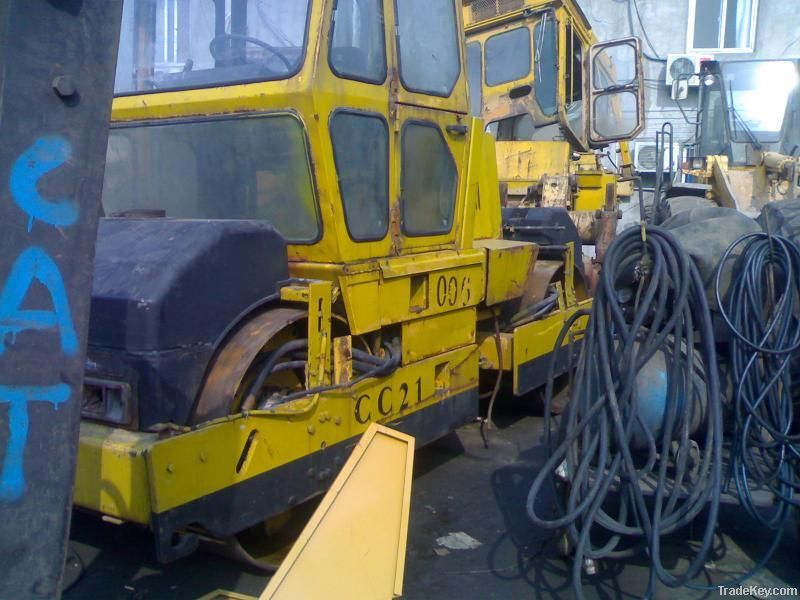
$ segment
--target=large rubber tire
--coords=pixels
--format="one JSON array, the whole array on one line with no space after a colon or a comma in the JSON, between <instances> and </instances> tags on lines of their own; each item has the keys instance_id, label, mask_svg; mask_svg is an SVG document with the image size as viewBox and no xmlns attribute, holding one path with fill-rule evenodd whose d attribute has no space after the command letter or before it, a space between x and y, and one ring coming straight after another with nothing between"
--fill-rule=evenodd
<instances>
[{"instance_id":1,"label":"large rubber tire","mask_svg":"<svg viewBox=\"0 0 800 600\"><path fill-rule=\"evenodd\" d=\"M663 223L668 219L673 216L680 213L700 208L707 208L717 206L713 202L705 198L694 196L678 196L676 197L667 199L661 203L657 217L659 223Z\"/></svg>"},{"instance_id":2,"label":"large rubber tire","mask_svg":"<svg viewBox=\"0 0 800 600\"><path fill-rule=\"evenodd\" d=\"M774 234L783 236L797 243L800 243L800 198L792 200L773 202L766 205L758 219L758 222L764 231L768 231Z\"/></svg>"}]
</instances>

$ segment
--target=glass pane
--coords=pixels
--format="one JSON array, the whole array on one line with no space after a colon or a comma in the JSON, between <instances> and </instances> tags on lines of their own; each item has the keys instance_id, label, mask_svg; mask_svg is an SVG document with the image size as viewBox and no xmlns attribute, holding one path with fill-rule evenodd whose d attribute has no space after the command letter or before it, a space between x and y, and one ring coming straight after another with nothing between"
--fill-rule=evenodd
<instances>
[{"instance_id":1,"label":"glass pane","mask_svg":"<svg viewBox=\"0 0 800 600\"><path fill-rule=\"evenodd\" d=\"M725 34L725 48L749 48L751 42L753 6L753 0L728 0L727 8Z\"/></svg>"},{"instance_id":2,"label":"glass pane","mask_svg":"<svg viewBox=\"0 0 800 600\"><path fill-rule=\"evenodd\" d=\"M537 101L544 114L549 116L557 114L557 88L558 66L556 21L546 14L536 26L534 39L535 47L535 93Z\"/></svg>"},{"instance_id":3,"label":"glass pane","mask_svg":"<svg viewBox=\"0 0 800 600\"><path fill-rule=\"evenodd\" d=\"M246 219L269 220L289 241L306 242L315 240L320 232L305 137L300 122L293 116L280 116L230 119L115 128L110 131L102 202L107 216L121 216L132 211L157 211L168 217L191 219Z\"/></svg>"},{"instance_id":4,"label":"glass pane","mask_svg":"<svg viewBox=\"0 0 800 600\"><path fill-rule=\"evenodd\" d=\"M232 0L225 2L210 0L125 0L115 90L118 94L180 88L204 87L247 81L285 79L295 74L301 67L305 51L309 0Z\"/></svg>"},{"instance_id":5,"label":"glass pane","mask_svg":"<svg viewBox=\"0 0 800 600\"><path fill-rule=\"evenodd\" d=\"M584 64L583 63L583 48L580 40L569 25L567 31L568 46L567 49L568 58L566 68L566 88L567 102L575 102L581 100L584 92L583 87Z\"/></svg>"},{"instance_id":6,"label":"glass pane","mask_svg":"<svg viewBox=\"0 0 800 600\"><path fill-rule=\"evenodd\" d=\"M595 137L610 139L614 139L627 137L637 128L639 120L638 111L638 99L635 93L624 91L598 96L594 102L594 127Z\"/></svg>"},{"instance_id":7,"label":"glass pane","mask_svg":"<svg viewBox=\"0 0 800 600\"><path fill-rule=\"evenodd\" d=\"M383 9L381 0L339 0L334 15L334 22L330 54L330 63L335 73L343 77L378 83L382 83L386 76L386 60Z\"/></svg>"},{"instance_id":8,"label":"glass pane","mask_svg":"<svg viewBox=\"0 0 800 600\"><path fill-rule=\"evenodd\" d=\"M525 26L492 36L485 42L486 66L486 81L488 86L494 86L514 81L529 76L531 69L531 55L530 32Z\"/></svg>"},{"instance_id":9,"label":"glass pane","mask_svg":"<svg viewBox=\"0 0 800 600\"><path fill-rule=\"evenodd\" d=\"M458 179L457 169L448 147L440 131L436 126L410 123L403 129L402 154L402 198L403 228L405 233L411 236L416 236L447 233L452 229Z\"/></svg>"},{"instance_id":10,"label":"glass pane","mask_svg":"<svg viewBox=\"0 0 800 600\"><path fill-rule=\"evenodd\" d=\"M352 113L337 113L331 123L331 134L337 171L347 226L352 238L358 241L382 239L387 234L389 213L388 152L388 128L382 118Z\"/></svg>"},{"instance_id":11,"label":"glass pane","mask_svg":"<svg viewBox=\"0 0 800 600\"><path fill-rule=\"evenodd\" d=\"M722 4L723 0L696 0L693 42L693 48L703 48L714 49L719 47L721 26Z\"/></svg>"},{"instance_id":12,"label":"glass pane","mask_svg":"<svg viewBox=\"0 0 800 600\"><path fill-rule=\"evenodd\" d=\"M595 55L593 67L594 75L593 85L596 90L603 90L613 86L621 86L628 85L634 82L636 78L636 68L637 60L635 47L627 43L605 47Z\"/></svg>"},{"instance_id":13,"label":"glass pane","mask_svg":"<svg viewBox=\"0 0 800 600\"><path fill-rule=\"evenodd\" d=\"M698 142L698 156L718 155L725 153L728 140L722 92L715 78L714 86L704 89L702 102L700 122L700 132Z\"/></svg>"},{"instance_id":14,"label":"glass pane","mask_svg":"<svg viewBox=\"0 0 800 600\"><path fill-rule=\"evenodd\" d=\"M722 65L723 80L726 90L730 111L730 126L734 140L742 142L751 141L751 135L761 142L777 142L784 125L784 119L798 89L798 73L796 64L792 61L766 61L729 62Z\"/></svg>"},{"instance_id":15,"label":"glass pane","mask_svg":"<svg viewBox=\"0 0 800 600\"><path fill-rule=\"evenodd\" d=\"M471 114L476 117L480 117L482 112L482 58L481 47L479 43L475 42L467 45L467 55L468 81L471 104Z\"/></svg>"},{"instance_id":16,"label":"glass pane","mask_svg":"<svg viewBox=\"0 0 800 600\"><path fill-rule=\"evenodd\" d=\"M780 152L787 155L794 156L800 156L800 85L797 85L791 92L787 104L781 136L781 145ZM796 63L796 67L800 72L800 63Z\"/></svg>"},{"instance_id":17,"label":"glass pane","mask_svg":"<svg viewBox=\"0 0 800 600\"><path fill-rule=\"evenodd\" d=\"M501 142L522 141L529 141L533 140L536 134L536 127L533 118L529 113L507 118L492 123L490 131L497 141Z\"/></svg>"},{"instance_id":18,"label":"glass pane","mask_svg":"<svg viewBox=\"0 0 800 600\"><path fill-rule=\"evenodd\" d=\"M463 33L458 29L452 0L396 0L401 78L406 89L445 97L450 95L458 79L460 70L459 43Z\"/></svg>"},{"instance_id":19,"label":"glass pane","mask_svg":"<svg viewBox=\"0 0 800 600\"><path fill-rule=\"evenodd\" d=\"M569 128L578 139L585 140L586 135L584 101L584 53L581 41L570 25L567 30L568 47L567 51L568 55L566 76L567 121Z\"/></svg>"}]
</instances>

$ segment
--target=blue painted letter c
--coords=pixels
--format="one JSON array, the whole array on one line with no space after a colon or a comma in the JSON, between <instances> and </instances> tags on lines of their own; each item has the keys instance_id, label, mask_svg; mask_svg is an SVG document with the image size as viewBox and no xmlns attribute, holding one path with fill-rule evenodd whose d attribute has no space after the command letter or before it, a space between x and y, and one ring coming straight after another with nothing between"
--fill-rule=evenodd
<instances>
[{"instance_id":1,"label":"blue painted letter c","mask_svg":"<svg viewBox=\"0 0 800 600\"><path fill-rule=\"evenodd\" d=\"M72 154L72 146L63 136L47 136L39 139L19 157L12 167L10 179L11 192L15 202L30 215L29 228L31 230L34 219L38 219L48 224L58 227L66 227L75 223L79 214L79 208L75 201L64 198L52 201L45 200L39 193L37 188L39 180L48 173L58 168L68 161Z\"/></svg>"}]
</instances>

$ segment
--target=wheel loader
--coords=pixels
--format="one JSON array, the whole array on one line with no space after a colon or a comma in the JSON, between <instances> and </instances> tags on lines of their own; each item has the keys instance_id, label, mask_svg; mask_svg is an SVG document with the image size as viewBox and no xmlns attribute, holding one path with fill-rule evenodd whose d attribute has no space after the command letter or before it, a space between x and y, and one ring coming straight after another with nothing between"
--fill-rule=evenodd
<instances>
[{"instance_id":1,"label":"wheel loader","mask_svg":"<svg viewBox=\"0 0 800 600\"><path fill-rule=\"evenodd\" d=\"M599 257L614 237L618 219L618 201L633 195L633 176L628 141L640 133L644 126L643 76L639 40L631 38L600 44L578 2L545 0L472 0L464 5L472 113L483 118L495 140L503 202L510 216L527 207L566 207L584 243L598 246ZM542 230L533 238L536 242L554 236L552 231ZM606 151L610 142L618 142L616 159Z\"/></svg>"},{"instance_id":2,"label":"wheel loader","mask_svg":"<svg viewBox=\"0 0 800 600\"><path fill-rule=\"evenodd\" d=\"M499 388L500 377L520 396L544 384L556 339L566 319L591 303L575 253L580 241L574 226L552 245L504 239L494 141L481 120L470 116L461 4L455 0L125 0L97 251L74 503L111 521L140 524L153 530L158 560L166 562L189 555L204 541L268 569L265 545L294 513L329 486L362 433L375 421L408 433L423 445L477 418L481 395ZM564 343L579 347L581 319ZM556 373L568 369L569 351L560 352Z\"/></svg>"},{"instance_id":3,"label":"wheel loader","mask_svg":"<svg viewBox=\"0 0 800 600\"><path fill-rule=\"evenodd\" d=\"M699 79L700 89L695 141L689 148L683 174L686 181L673 183L667 190L660 207L660 221L681 210L701 205L715 205L733 208L751 217L757 217L768 203L795 200L798 194L800 150L800 60L778 60L710 61L703 63L700 73L688 75ZM676 80L672 96L680 101L686 97L686 87ZM797 208L784 218L799 222Z\"/></svg>"}]
</instances>

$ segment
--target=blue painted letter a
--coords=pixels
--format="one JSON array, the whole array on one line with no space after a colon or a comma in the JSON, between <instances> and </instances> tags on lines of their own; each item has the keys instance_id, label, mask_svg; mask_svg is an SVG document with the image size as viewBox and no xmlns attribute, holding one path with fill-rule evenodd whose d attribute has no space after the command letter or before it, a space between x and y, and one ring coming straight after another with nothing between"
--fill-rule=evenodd
<instances>
[{"instance_id":1,"label":"blue painted letter a","mask_svg":"<svg viewBox=\"0 0 800 600\"><path fill-rule=\"evenodd\" d=\"M57 330L63 352L69 355L75 354L78 343L62 275L57 265L42 248L32 247L25 250L16 261L0 295L0 356L5 352L8 335L12 346L17 333L28 330ZM52 302L52 310L26 310L21 307L32 285L35 280L40 282L48 291Z\"/></svg>"}]
</instances>

